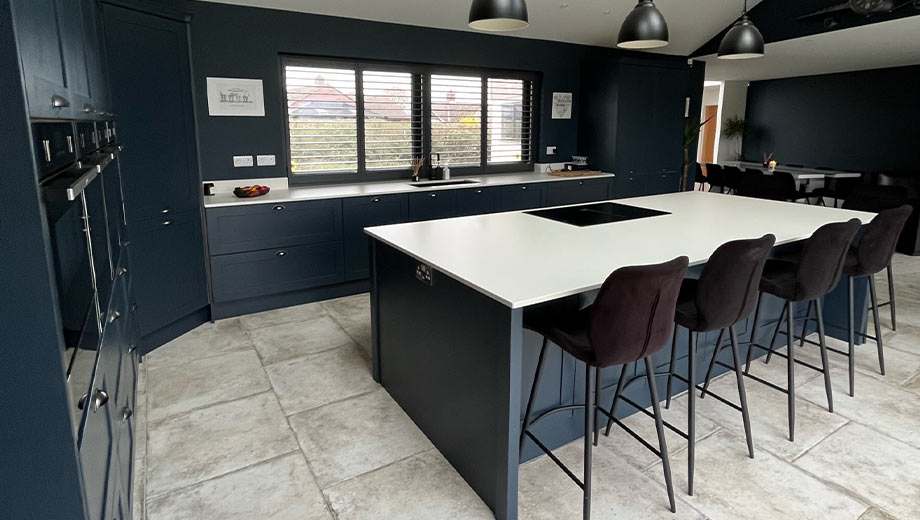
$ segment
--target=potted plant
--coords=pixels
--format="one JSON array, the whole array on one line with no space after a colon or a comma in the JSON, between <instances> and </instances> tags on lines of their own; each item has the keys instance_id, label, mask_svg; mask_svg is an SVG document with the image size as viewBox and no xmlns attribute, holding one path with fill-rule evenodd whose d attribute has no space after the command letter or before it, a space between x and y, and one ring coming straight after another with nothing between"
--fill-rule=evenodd
<instances>
[{"instance_id":1,"label":"potted plant","mask_svg":"<svg viewBox=\"0 0 920 520\"><path fill-rule=\"evenodd\" d=\"M743 159L741 151L741 141L745 131L746 126L746 122L744 118L737 116L731 116L723 123L722 136L730 141L736 142L736 156L739 161Z\"/></svg>"},{"instance_id":2,"label":"potted plant","mask_svg":"<svg viewBox=\"0 0 920 520\"><path fill-rule=\"evenodd\" d=\"M700 123L698 118L693 120L688 119L685 123L683 145L683 160L679 191L686 191L688 178L689 158L689 150L692 145L697 139L701 130L711 119L711 118Z\"/></svg>"}]
</instances>

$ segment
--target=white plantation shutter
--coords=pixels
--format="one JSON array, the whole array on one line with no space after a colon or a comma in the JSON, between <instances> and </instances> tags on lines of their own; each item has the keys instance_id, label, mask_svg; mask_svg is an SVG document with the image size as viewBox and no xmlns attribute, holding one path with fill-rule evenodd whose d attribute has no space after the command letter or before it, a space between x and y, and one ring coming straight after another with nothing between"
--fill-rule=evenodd
<instances>
[{"instance_id":1,"label":"white plantation shutter","mask_svg":"<svg viewBox=\"0 0 920 520\"><path fill-rule=\"evenodd\" d=\"M487 130L487 160L489 164L521 162L529 162L532 154L531 148L533 123L533 101L532 82L527 80L489 78L487 84L487 105L488 109Z\"/></svg>"},{"instance_id":2,"label":"white plantation shutter","mask_svg":"<svg viewBox=\"0 0 920 520\"><path fill-rule=\"evenodd\" d=\"M452 166L479 166L481 162L482 98L482 77L474 76L430 75L431 103L430 111L431 145L431 152L440 154L441 164Z\"/></svg>"},{"instance_id":3,"label":"white plantation shutter","mask_svg":"<svg viewBox=\"0 0 920 520\"><path fill-rule=\"evenodd\" d=\"M422 113L421 82L420 76L409 73L364 70L362 74L362 89L364 105L365 166L366 170L373 170L411 167L413 158L422 155Z\"/></svg>"},{"instance_id":4,"label":"white plantation shutter","mask_svg":"<svg viewBox=\"0 0 920 520\"><path fill-rule=\"evenodd\" d=\"M292 173L329 173L339 171L356 172L358 167L358 150L356 86L356 74L354 68L311 67L287 64L285 68L285 91L289 126L291 169Z\"/></svg>"}]
</instances>

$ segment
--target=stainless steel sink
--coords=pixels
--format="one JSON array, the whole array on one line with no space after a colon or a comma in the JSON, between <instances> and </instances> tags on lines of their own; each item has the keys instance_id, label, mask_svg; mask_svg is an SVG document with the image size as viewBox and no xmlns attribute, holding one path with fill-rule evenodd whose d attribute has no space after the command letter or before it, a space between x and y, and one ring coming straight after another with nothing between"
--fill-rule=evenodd
<instances>
[{"instance_id":1,"label":"stainless steel sink","mask_svg":"<svg viewBox=\"0 0 920 520\"><path fill-rule=\"evenodd\" d=\"M478 184L480 181L468 179L464 179L460 180L454 180L432 181L415 182L409 183L409 185L418 188L424 188L446 186L454 185L471 184Z\"/></svg>"}]
</instances>

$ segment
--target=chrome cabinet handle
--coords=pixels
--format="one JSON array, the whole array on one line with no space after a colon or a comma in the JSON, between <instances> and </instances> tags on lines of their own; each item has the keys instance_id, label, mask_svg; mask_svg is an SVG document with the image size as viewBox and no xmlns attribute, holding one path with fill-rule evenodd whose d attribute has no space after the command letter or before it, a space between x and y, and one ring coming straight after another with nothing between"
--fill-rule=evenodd
<instances>
[{"instance_id":1,"label":"chrome cabinet handle","mask_svg":"<svg viewBox=\"0 0 920 520\"><path fill-rule=\"evenodd\" d=\"M109 396L104 390L100 389L95 389L93 395L93 410L96 411L101 407L105 405L109 400Z\"/></svg>"},{"instance_id":2,"label":"chrome cabinet handle","mask_svg":"<svg viewBox=\"0 0 920 520\"><path fill-rule=\"evenodd\" d=\"M169 214L171 210L168 207L161 210L161 214Z\"/></svg>"},{"instance_id":3,"label":"chrome cabinet handle","mask_svg":"<svg viewBox=\"0 0 920 520\"><path fill-rule=\"evenodd\" d=\"M67 135L66 138L67 145L68 147L68 151L69 153L73 153L74 149L73 144L73 138L71 135Z\"/></svg>"},{"instance_id":4,"label":"chrome cabinet handle","mask_svg":"<svg viewBox=\"0 0 920 520\"><path fill-rule=\"evenodd\" d=\"M584 181L579 181L579 185L584 185Z\"/></svg>"},{"instance_id":5,"label":"chrome cabinet handle","mask_svg":"<svg viewBox=\"0 0 920 520\"><path fill-rule=\"evenodd\" d=\"M475 193L480 194L484 191L481 189L477 189L475 192Z\"/></svg>"},{"instance_id":6,"label":"chrome cabinet handle","mask_svg":"<svg viewBox=\"0 0 920 520\"><path fill-rule=\"evenodd\" d=\"M91 113L95 111L95 107L91 104L89 103L85 103L83 109L84 113Z\"/></svg>"},{"instance_id":7,"label":"chrome cabinet handle","mask_svg":"<svg viewBox=\"0 0 920 520\"><path fill-rule=\"evenodd\" d=\"M85 406L86 401L88 397L88 394L83 394L78 401L77 406L79 410L83 410Z\"/></svg>"},{"instance_id":8,"label":"chrome cabinet handle","mask_svg":"<svg viewBox=\"0 0 920 520\"><path fill-rule=\"evenodd\" d=\"M172 221L170 220L164 220L162 223L163 226L168 226L172 224Z\"/></svg>"},{"instance_id":9,"label":"chrome cabinet handle","mask_svg":"<svg viewBox=\"0 0 920 520\"><path fill-rule=\"evenodd\" d=\"M124 267L120 267L117 271L117 276L122 276L128 272L128 270Z\"/></svg>"},{"instance_id":10,"label":"chrome cabinet handle","mask_svg":"<svg viewBox=\"0 0 920 520\"><path fill-rule=\"evenodd\" d=\"M284 250L278 250L277 252L276 250L275 256L282 257L287 255L287 252Z\"/></svg>"},{"instance_id":11,"label":"chrome cabinet handle","mask_svg":"<svg viewBox=\"0 0 920 520\"><path fill-rule=\"evenodd\" d=\"M132 344L130 344L127 351L129 352L127 353L132 353L136 351L136 345Z\"/></svg>"},{"instance_id":12,"label":"chrome cabinet handle","mask_svg":"<svg viewBox=\"0 0 920 520\"><path fill-rule=\"evenodd\" d=\"M52 96L52 108L63 108L71 106L69 100L61 95L56 94Z\"/></svg>"},{"instance_id":13,"label":"chrome cabinet handle","mask_svg":"<svg viewBox=\"0 0 920 520\"><path fill-rule=\"evenodd\" d=\"M108 320L107 318L108 323L112 323L119 319L121 315L118 311L114 310L109 313L108 318Z\"/></svg>"},{"instance_id":14,"label":"chrome cabinet handle","mask_svg":"<svg viewBox=\"0 0 920 520\"><path fill-rule=\"evenodd\" d=\"M380 202L380 198L376 197L372 199L373 204L374 203L378 203Z\"/></svg>"},{"instance_id":15,"label":"chrome cabinet handle","mask_svg":"<svg viewBox=\"0 0 920 520\"><path fill-rule=\"evenodd\" d=\"M128 421L131 417L133 414L133 410L126 406L122 409L122 422L124 423Z\"/></svg>"},{"instance_id":16,"label":"chrome cabinet handle","mask_svg":"<svg viewBox=\"0 0 920 520\"><path fill-rule=\"evenodd\" d=\"M431 194L430 195L431 198L436 198L437 196L437 194L435 193L433 193Z\"/></svg>"},{"instance_id":17,"label":"chrome cabinet handle","mask_svg":"<svg viewBox=\"0 0 920 520\"><path fill-rule=\"evenodd\" d=\"M281 211L285 209L285 206L280 204L272 207L273 210L276 211Z\"/></svg>"},{"instance_id":18,"label":"chrome cabinet handle","mask_svg":"<svg viewBox=\"0 0 920 520\"><path fill-rule=\"evenodd\" d=\"M527 186L522 186L521 190L522 189L523 190L527 190Z\"/></svg>"},{"instance_id":19,"label":"chrome cabinet handle","mask_svg":"<svg viewBox=\"0 0 920 520\"><path fill-rule=\"evenodd\" d=\"M45 162L51 162L51 158L50 141L46 139L44 139L40 142L42 142L43 151L44 151Z\"/></svg>"},{"instance_id":20,"label":"chrome cabinet handle","mask_svg":"<svg viewBox=\"0 0 920 520\"><path fill-rule=\"evenodd\" d=\"M81 148L85 148L85 134L80 134L80 146Z\"/></svg>"}]
</instances>

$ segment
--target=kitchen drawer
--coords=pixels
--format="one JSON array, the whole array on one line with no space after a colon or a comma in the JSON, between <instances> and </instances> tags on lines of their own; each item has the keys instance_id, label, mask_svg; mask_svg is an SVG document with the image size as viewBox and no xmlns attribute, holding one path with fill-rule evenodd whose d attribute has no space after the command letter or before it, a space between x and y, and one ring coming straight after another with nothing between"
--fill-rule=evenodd
<instances>
[{"instance_id":1,"label":"kitchen drawer","mask_svg":"<svg viewBox=\"0 0 920 520\"><path fill-rule=\"evenodd\" d=\"M608 199L609 188L611 181L607 178L601 179L581 179L550 183L547 185L546 202L546 206L554 206L602 201Z\"/></svg>"},{"instance_id":2,"label":"kitchen drawer","mask_svg":"<svg viewBox=\"0 0 920 520\"><path fill-rule=\"evenodd\" d=\"M76 143L73 124L69 122L56 123L36 123L32 124L36 162L39 168L39 178L42 178L75 162L76 158Z\"/></svg>"},{"instance_id":3,"label":"kitchen drawer","mask_svg":"<svg viewBox=\"0 0 920 520\"><path fill-rule=\"evenodd\" d=\"M408 221L408 194L403 194L386 195L348 198L343 200L343 215L345 259L345 275L347 280L357 280L369 277L369 241L367 236L364 232L364 228L375 226L399 223Z\"/></svg>"},{"instance_id":4,"label":"kitchen drawer","mask_svg":"<svg viewBox=\"0 0 920 520\"><path fill-rule=\"evenodd\" d=\"M327 200L248 205L242 206L208 209L207 214L207 227L210 254L215 255L259 250L272 248L321 243L341 240L342 230L342 200Z\"/></svg>"},{"instance_id":5,"label":"kitchen drawer","mask_svg":"<svg viewBox=\"0 0 920 520\"><path fill-rule=\"evenodd\" d=\"M500 211L501 205L501 187L483 187L481 188L463 189L458 191L458 215L463 216L492 213Z\"/></svg>"},{"instance_id":6,"label":"kitchen drawer","mask_svg":"<svg viewBox=\"0 0 920 520\"><path fill-rule=\"evenodd\" d=\"M501 207L502 211L512 211L538 208L544 205L546 189L545 183L530 183L528 184L501 187Z\"/></svg>"},{"instance_id":7,"label":"kitchen drawer","mask_svg":"<svg viewBox=\"0 0 920 520\"><path fill-rule=\"evenodd\" d=\"M431 220L458 216L458 190L449 189L449 190L426 191L421 193L409 193L409 217L411 221L418 221Z\"/></svg>"},{"instance_id":8,"label":"kitchen drawer","mask_svg":"<svg viewBox=\"0 0 920 520\"><path fill-rule=\"evenodd\" d=\"M645 194L647 182L644 175L632 174L625 174L623 175L618 175L614 180L611 192L611 198L616 199L640 196Z\"/></svg>"},{"instance_id":9,"label":"kitchen drawer","mask_svg":"<svg viewBox=\"0 0 920 520\"><path fill-rule=\"evenodd\" d=\"M343 242L295 246L249 252L215 256L210 258L213 296L215 302L225 302L250 297L266 295L338 283L344 281Z\"/></svg>"},{"instance_id":10,"label":"kitchen drawer","mask_svg":"<svg viewBox=\"0 0 920 520\"><path fill-rule=\"evenodd\" d=\"M76 140L81 157L93 152L99 148L99 139L96 130L96 126L94 122L81 122L76 124L77 133Z\"/></svg>"}]
</instances>

